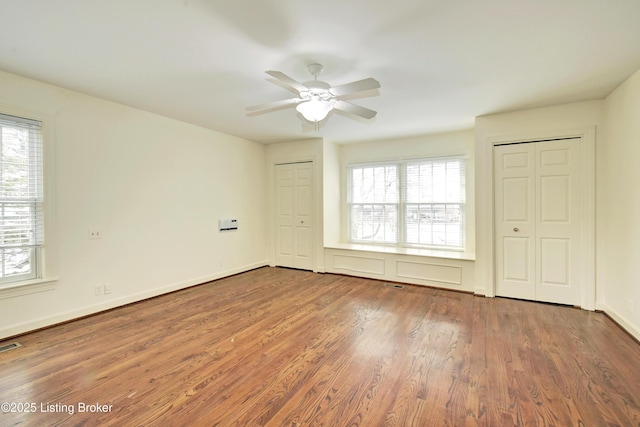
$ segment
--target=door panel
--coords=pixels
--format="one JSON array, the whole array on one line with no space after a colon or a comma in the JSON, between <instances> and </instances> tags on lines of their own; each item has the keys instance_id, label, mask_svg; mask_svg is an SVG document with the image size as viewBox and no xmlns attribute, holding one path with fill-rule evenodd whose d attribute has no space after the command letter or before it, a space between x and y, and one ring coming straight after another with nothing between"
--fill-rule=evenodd
<instances>
[{"instance_id":1,"label":"door panel","mask_svg":"<svg viewBox=\"0 0 640 427\"><path fill-rule=\"evenodd\" d=\"M310 231L308 227L298 227L296 235L297 244L296 253L296 257L299 259L310 259L311 255L310 251L311 247L311 240Z\"/></svg>"},{"instance_id":2,"label":"door panel","mask_svg":"<svg viewBox=\"0 0 640 427\"><path fill-rule=\"evenodd\" d=\"M570 176L565 175L561 176L542 176L540 179L540 219L541 223L562 223L566 224L570 222L571 212Z\"/></svg>"},{"instance_id":3,"label":"door panel","mask_svg":"<svg viewBox=\"0 0 640 427\"><path fill-rule=\"evenodd\" d=\"M542 238L540 241L540 253L541 259L540 264L545 267L541 269L540 283L544 285L563 286L570 286L570 239Z\"/></svg>"},{"instance_id":4,"label":"door panel","mask_svg":"<svg viewBox=\"0 0 640 427\"><path fill-rule=\"evenodd\" d=\"M573 305L579 305L581 301L581 286L580 268L581 258L580 208L582 194L580 188L580 140L549 141L536 143L537 157L536 180L539 184L536 232L537 242L537 273L539 277L536 292L536 300Z\"/></svg>"},{"instance_id":5,"label":"door panel","mask_svg":"<svg viewBox=\"0 0 640 427\"><path fill-rule=\"evenodd\" d=\"M529 251L530 239L526 238L505 237L503 240L504 242L504 270L504 280L517 281L524 284L531 282L531 275L532 271L529 268L528 260L531 255Z\"/></svg>"},{"instance_id":6,"label":"door panel","mask_svg":"<svg viewBox=\"0 0 640 427\"><path fill-rule=\"evenodd\" d=\"M531 222L529 200L530 196L529 191L530 182L531 178L527 177L519 177L517 178L503 178L503 185L504 195L502 204L503 210L503 220L509 222Z\"/></svg>"},{"instance_id":7,"label":"door panel","mask_svg":"<svg viewBox=\"0 0 640 427\"><path fill-rule=\"evenodd\" d=\"M292 251L293 231L290 226L280 225L278 231L278 254L281 256L292 256Z\"/></svg>"},{"instance_id":8,"label":"door panel","mask_svg":"<svg viewBox=\"0 0 640 427\"><path fill-rule=\"evenodd\" d=\"M527 144L496 147L494 154L495 176L496 254L496 294L507 295L518 298L531 299L535 298L535 235L535 210L531 209L535 205L534 183L534 171L535 163L534 150Z\"/></svg>"},{"instance_id":9,"label":"door panel","mask_svg":"<svg viewBox=\"0 0 640 427\"><path fill-rule=\"evenodd\" d=\"M579 275L581 263L579 210L581 201L580 181L580 138L508 145L494 147L494 169L496 253L496 295L576 305L580 303L581 292Z\"/></svg>"}]
</instances>

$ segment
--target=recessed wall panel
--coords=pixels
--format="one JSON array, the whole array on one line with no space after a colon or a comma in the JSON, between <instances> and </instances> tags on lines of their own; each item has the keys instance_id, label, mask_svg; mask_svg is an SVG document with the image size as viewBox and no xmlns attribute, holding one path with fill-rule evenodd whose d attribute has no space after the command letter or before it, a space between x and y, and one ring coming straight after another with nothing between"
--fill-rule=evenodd
<instances>
[{"instance_id":1,"label":"recessed wall panel","mask_svg":"<svg viewBox=\"0 0 640 427\"><path fill-rule=\"evenodd\" d=\"M460 285L462 284L462 271L461 267L426 263L399 261L397 261L396 268L396 275L399 277L451 284Z\"/></svg>"},{"instance_id":2,"label":"recessed wall panel","mask_svg":"<svg viewBox=\"0 0 640 427\"><path fill-rule=\"evenodd\" d=\"M334 257L334 268L356 272L383 275L385 274L385 259L357 256L353 256L336 254Z\"/></svg>"}]
</instances>

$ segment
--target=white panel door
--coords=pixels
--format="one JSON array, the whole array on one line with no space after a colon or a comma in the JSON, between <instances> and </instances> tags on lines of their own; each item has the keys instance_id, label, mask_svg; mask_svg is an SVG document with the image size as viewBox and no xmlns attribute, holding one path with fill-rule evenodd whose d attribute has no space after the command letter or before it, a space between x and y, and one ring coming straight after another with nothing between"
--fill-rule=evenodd
<instances>
[{"instance_id":1,"label":"white panel door","mask_svg":"<svg viewBox=\"0 0 640 427\"><path fill-rule=\"evenodd\" d=\"M314 232L312 200L313 192L313 162L276 165L276 265L309 270L313 270L313 240Z\"/></svg>"},{"instance_id":2,"label":"white panel door","mask_svg":"<svg viewBox=\"0 0 640 427\"><path fill-rule=\"evenodd\" d=\"M535 300L535 156L533 144L517 144L496 147L494 152L495 182L496 251L497 266L496 271L496 295Z\"/></svg>"},{"instance_id":3,"label":"white panel door","mask_svg":"<svg viewBox=\"0 0 640 427\"><path fill-rule=\"evenodd\" d=\"M575 305L580 305L581 299L581 264L582 251L580 215L582 193L580 183L580 140L570 140L550 141L536 143L536 181L537 185L536 226L536 268L538 277L536 292L536 300Z\"/></svg>"},{"instance_id":4,"label":"white panel door","mask_svg":"<svg viewBox=\"0 0 640 427\"><path fill-rule=\"evenodd\" d=\"M580 139L561 140L497 146L494 150L495 182L496 258L496 295L574 305L579 305L581 300L580 267L581 260L580 211L581 200L580 175Z\"/></svg>"}]
</instances>

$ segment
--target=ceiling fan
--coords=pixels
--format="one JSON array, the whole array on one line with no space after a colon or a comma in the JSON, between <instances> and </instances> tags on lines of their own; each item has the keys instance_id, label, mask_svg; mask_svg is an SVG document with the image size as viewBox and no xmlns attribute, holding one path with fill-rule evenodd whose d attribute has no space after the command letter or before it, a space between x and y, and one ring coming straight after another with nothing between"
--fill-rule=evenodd
<instances>
[{"instance_id":1,"label":"ceiling fan","mask_svg":"<svg viewBox=\"0 0 640 427\"><path fill-rule=\"evenodd\" d=\"M325 119L331 110L339 110L366 119L371 119L376 116L377 112L367 108L345 101L343 97L349 97L355 94L360 94L360 97L377 95L377 93L366 94L362 93L380 88L379 82L372 78L368 78L337 86L332 86L325 82L318 80L318 76L323 69L322 65L315 63L309 65L308 70L315 79L311 81L300 83L280 71L266 71L266 73L273 77L285 88L298 94L298 97L254 106L247 108L249 115L255 115L295 106L297 111L308 121L316 124Z\"/></svg>"}]
</instances>

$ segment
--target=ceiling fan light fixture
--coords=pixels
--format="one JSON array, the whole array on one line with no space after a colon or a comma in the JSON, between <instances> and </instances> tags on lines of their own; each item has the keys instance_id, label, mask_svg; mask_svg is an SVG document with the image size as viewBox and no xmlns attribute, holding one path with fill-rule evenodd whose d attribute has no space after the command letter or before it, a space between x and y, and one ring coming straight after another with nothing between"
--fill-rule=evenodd
<instances>
[{"instance_id":1,"label":"ceiling fan light fixture","mask_svg":"<svg viewBox=\"0 0 640 427\"><path fill-rule=\"evenodd\" d=\"M318 122L324 119L333 108L333 104L331 102L316 98L300 103L296 106L296 110L307 120L311 122Z\"/></svg>"},{"instance_id":2,"label":"ceiling fan light fixture","mask_svg":"<svg viewBox=\"0 0 640 427\"><path fill-rule=\"evenodd\" d=\"M247 107L248 115L255 115L294 106L306 121L315 124L317 131L320 122L326 119L329 113L333 110L339 111L368 120L376 117L376 111L345 101L343 96L360 93L362 97L377 95L373 90L380 88L380 83L372 77L337 86L332 86L326 82L318 80L318 76L322 70L322 65L314 63L308 66L309 72L313 75L314 80L301 83L279 71L270 70L265 72L276 80L277 84L299 95L297 97L255 106Z\"/></svg>"}]
</instances>

